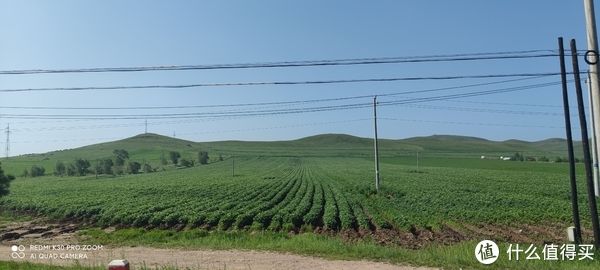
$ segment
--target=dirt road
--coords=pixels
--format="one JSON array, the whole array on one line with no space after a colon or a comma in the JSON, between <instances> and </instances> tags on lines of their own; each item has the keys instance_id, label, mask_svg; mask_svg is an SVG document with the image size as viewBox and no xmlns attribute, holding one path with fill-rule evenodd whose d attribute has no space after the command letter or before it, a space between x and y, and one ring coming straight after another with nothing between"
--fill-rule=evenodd
<instances>
[{"instance_id":1,"label":"dirt road","mask_svg":"<svg viewBox=\"0 0 600 270\"><path fill-rule=\"evenodd\" d=\"M429 270L429 268L392 265L385 263L362 261L327 260L323 259L289 254L267 252L247 251L187 250L150 248L140 247L121 247L117 248L107 247L94 251L70 250L48 250L61 248L66 249L66 246L21 246L22 251L13 252L13 246L2 244L0 248L0 260L27 261L38 263L61 265L73 265L78 260L65 257L78 257L80 265L106 265L111 259L127 259L132 265L134 270L143 265L150 267L176 266L180 269L300 269L332 269L362 270L366 269L389 270ZM17 258L23 255L24 258Z\"/></svg>"}]
</instances>

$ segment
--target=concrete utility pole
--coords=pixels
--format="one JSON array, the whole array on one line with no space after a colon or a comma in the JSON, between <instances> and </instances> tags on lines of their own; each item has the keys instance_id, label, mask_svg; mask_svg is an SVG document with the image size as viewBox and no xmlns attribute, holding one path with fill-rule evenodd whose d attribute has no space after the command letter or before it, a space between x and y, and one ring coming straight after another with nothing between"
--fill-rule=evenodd
<instances>
[{"instance_id":1,"label":"concrete utility pole","mask_svg":"<svg viewBox=\"0 0 600 270\"><path fill-rule=\"evenodd\" d=\"M375 96L373 100L374 120L374 142L375 162L375 183L376 191L379 192L380 183L379 166L378 145L377 124L377 113L376 108L377 100L376 102L377 97Z\"/></svg>"},{"instance_id":2,"label":"concrete utility pole","mask_svg":"<svg viewBox=\"0 0 600 270\"><path fill-rule=\"evenodd\" d=\"M584 0L584 6L586 22L587 44L588 50L596 52L593 56L596 59L587 59L597 63L588 65L591 75L590 86L591 92L589 93L592 101L591 112L593 124L592 125L592 138L597 137L597 134L600 134L600 123L596 122L600 120L600 78L598 74L598 64L597 64L598 59L597 55L598 49L598 42L595 16L593 0ZM594 187L595 185L595 196L600 196L600 192L598 189L599 184L598 181L598 177L595 176ZM599 144L595 142L595 152L600 153Z\"/></svg>"},{"instance_id":3,"label":"concrete utility pole","mask_svg":"<svg viewBox=\"0 0 600 270\"><path fill-rule=\"evenodd\" d=\"M147 134L148 133L147 128L147 124L148 126L147 118L145 121L145 134Z\"/></svg>"},{"instance_id":4,"label":"concrete utility pole","mask_svg":"<svg viewBox=\"0 0 600 270\"><path fill-rule=\"evenodd\" d=\"M595 194L598 198L600 192L599 191L599 174L600 174L599 170L598 161L597 140L594 130L596 125L595 120L594 113L595 109L593 108L592 103L591 92L592 94L591 85L591 75L588 71L588 77L586 81L588 88L589 93L588 98L588 104L590 112L592 133L591 136L591 150L592 156L594 188Z\"/></svg>"},{"instance_id":5,"label":"concrete utility pole","mask_svg":"<svg viewBox=\"0 0 600 270\"><path fill-rule=\"evenodd\" d=\"M9 124L7 124L6 133L6 144L5 155L7 159L9 157L10 147L10 129Z\"/></svg>"}]
</instances>

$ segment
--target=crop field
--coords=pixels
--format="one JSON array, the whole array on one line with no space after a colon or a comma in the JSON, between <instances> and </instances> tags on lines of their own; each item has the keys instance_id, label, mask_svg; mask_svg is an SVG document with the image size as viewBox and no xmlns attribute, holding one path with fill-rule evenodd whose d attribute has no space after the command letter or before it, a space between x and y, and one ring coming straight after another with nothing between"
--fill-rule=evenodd
<instances>
[{"instance_id":1,"label":"crop field","mask_svg":"<svg viewBox=\"0 0 600 270\"><path fill-rule=\"evenodd\" d=\"M40 214L60 219L79 220L102 226L150 227L161 228L206 228L220 230L255 230L294 231L304 230L373 232L389 230L402 231L427 229L436 232L449 227L465 236L470 233L468 224L486 224L505 225L546 223L551 224L569 224L571 213L565 164L527 164L529 170L519 170L523 163L486 160L481 163L501 163L505 169L452 168L453 159L426 159L421 162L437 164L434 166L421 166L420 172L412 165L406 165L404 159L385 158L382 167L382 191L377 195L373 189L372 161L364 158L317 157L309 158L285 157L241 157L236 160L237 168L236 177L232 176L230 161L218 162L202 167L112 178L88 176L84 177L48 177L19 179L13 182L10 195L2 199L2 208L10 210ZM585 209L584 185L580 187L580 206ZM585 220L586 211L581 211Z\"/></svg>"},{"instance_id":2,"label":"crop field","mask_svg":"<svg viewBox=\"0 0 600 270\"><path fill-rule=\"evenodd\" d=\"M370 140L342 135L325 135L289 142L230 142L196 143L155 135L139 135L125 140L42 154L17 157L2 161L2 167L12 175L35 164L48 168L47 175L39 177L18 177L11 183L9 196L0 197L0 216L17 222L21 218L40 218L56 224L78 224L82 238L108 245L151 246L166 248L243 249L290 252L334 258L380 260L396 263L437 266L478 266L472 256L472 246L482 239L493 239L504 245L511 243L566 243L564 229L571 224L571 210L567 163L502 161L497 158L480 159L481 152L460 152L453 156L442 145L471 144L487 149L486 155L492 156L513 154L514 149L502 143L442 136L428 137L413 142L384 140L381 161L381 191L376 193L374 186L374 165ZM148 161L156 172L119 175L54 176L51 165L83 157L91 160L109 158L113 149L128 149L132 161ZM158 163L158 157L170 150L180 151L183 158L191 159L206 148L211 156L209 164L186 167ZM582 164L577 164L579 200L584 239L591 242L590 226ZM544 152L548 144L537 147L521 142L515 149L526 149L525 155L561 155L557 152ZM548 269L548 264L524 265L522 269ZM514 267L513 263L504 259L497 267ZM415 149L420 152L417 166ZM596 267L584 262L581 267ZM438 152L427 147L434 146Z\"/></svg>"}]
</instances>

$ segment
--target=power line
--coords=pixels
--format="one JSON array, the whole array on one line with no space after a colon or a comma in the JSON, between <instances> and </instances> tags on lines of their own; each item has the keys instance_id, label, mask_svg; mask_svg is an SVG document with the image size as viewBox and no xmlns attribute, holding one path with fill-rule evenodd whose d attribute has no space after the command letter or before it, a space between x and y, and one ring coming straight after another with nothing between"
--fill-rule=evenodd
<instances>
[{"instance_id":1,"label":"power line","mask_svg":"<svg viewBox=\"0 0 600 270\"><path fill-rule=\"evenodd\" d=\"M534 107L541 107L558 108L563 107L559 105L541 104L521 103L517 103L497 102L477 101L457 100L448 100L448 102L464 103L479 104L497 105L512 106Z\"/></svg>"},{"instance_id":2,"label":"power line","mask_svg":"<svg viewBox=\"0 0 600 270\"><path fill-rule=\"evenodd\" d=\"M526 111L506 110L500 109L478 108L454 107L446 106L422 105L406 104L404 105L408 107L425 109L444 110L458 111L469 112L495 113L506 114L529 115L535 115L556 116L563 116L563 113L555 112L531 111Z\"/></svg>"},{"instance_id":3,"label":"power line","mask_svg":"<svg viewBox=\"0 0 600 270\"><path fill-rule=\"evenodd\" d=\"M358 96L353 96L317 99L286 101L265 102L253 103L224 104L208 105L189 105L167 106L139 106L117 107L67 107L45 106L0 106L0 109L33 109L56 110L130 110L163 109L178 109L201 108L235 107L261 106L266 105L287 105L313 103L350 100L357 99L372 98L373 95L360 95ZM541 78L543 77L525 77L527 78L522 78L472 84L437 88L386 93L374 94L382 97L431 92L460 89L498 84ZM527 85L522 87L537 86L535 85Z\"/></svg>"},{"instance_id":4,"label":"power line","mask_svg":"<svg viewBox=\"0 0 600 270\"><path fill-rule=\"evenodd\" d=\"M406 122L425 123L444 124L459 125L482 126L489 126L508 127L531 128L541 128L560 129L564 129L564 126L556 126L534 125L527 125L511 124L493 123L471 122L446 121L430 120L408 119L394 118L386 117L378 118L383 120L400 121Z\"/></svg>"},{"instance_id":5,"label":"power line","mask_svg":"<svg viewBox=\"0 0 600 270\"><path fill-rule=\"evenodd\" d=\"M402 100L391 101L381 102L383 104L391 105L400 104L413 103L434 101L439 100L444 100L484 95L501 93L518 91L557 85L561 82L550 82L548 83L544 83L522 86L504 88L491 90L472 92L455 94L439 96L417 98Z\"/></svg>"},{"instance_id":6,"label":"power line","mask_svg":"<svg viewBox=\"0 0 600 270\"><path fill-rule=\"evenodd\" d=\"M234 69L265 68L313 67L316 66L338 66L357 65L380 64L409 63L436 62L474 61L485 60L523 59L553 57L558 56L555 52L549 53L549 50L532 50L528 51L496 52L440 55L394 57L364 58L321 60L290 61L232 64L200 65L177 65L155 66L121 67L58 69L41 69L19 70L6 70L0 71L0 75L46 74L57 73L89 73L112 72L126 72L159 71L197 70Z\"/></svg>"},{"instance_id":7,"label":"power line","mask_svg":"<svg viewBox=\"0 0 600 270\"><path fill-rule=\"evenodd\" d=\"M259 127L244 129L237 129L213 131L192 132L180 133L180 135L213 134L243 132L264 130L281 129L301 127L326 125L348 123L370 121L372 121L372 118L361 118L359 119L353 119L336 121L314 122L299 124L264 127ZM527 128L547 128L554 129L565 128L558 126L530 125L492 123L470 122L444 121L417 119L408 119L388 117L378 117L378 119L392 121L399 121L419 123L447 124L454 125L486 126L508 127ZM12 142L15 143L32 143L55 142L67 142L75 140L80 141L100 140L117 139L121 139L121 137L104 137L102 138L88 138L66 139L42 140Z\"/></svg>"},{"instance_id":8,"label":"power line","mask_svg":"<svg viewBox=\"0 0 600 270\"><path fill-rule=\"evenodd\" d=\"M216 134L230 132L237 132L256 131L263 130L280 129L300 127L316 126L325 125L337 124L358 122L367 121L371 121L371 118L361 118L359 119L354 119L335 121L313 122L301 124L287 125L276 126L266 127L260 127L244 129L223 130L219 131L211 131L193 132L179 133L179 135L209 134ZM56 139L52 140L46 140L24 141L13 142L15 143L31 143L54 142L66 142L73 141L70 139ZM121 137L104 137L102 138L78 138L75 140L81 141L96 140L119 139Z\"/></svg>"},{"instance_id":9,"label":"power line","mask_svg":"<svg viewBox=\"0 0 600 270\"><path fill-rule=\"evenodd\" d=\"M327 84L355 83L374 82L412 81L429 80L446 80L469 79L501 78L516 77L543 77L560 75L560 73L552 72L544 73L523 73L501 74L468 75L446 76L412 77L377 78L359 79L329 80L286 81L254 82L238 82L216 83L183 84L167 85L143 85L121 86L99 86L77 87L32 88L6 89L0 89L0 92L24 92L47 91L87 91L110 90L123 90L146 89L182 89L189 88L212 87L250 86L281 85L304 85Z\"/></svg>"},{"instance_id":10,"label":"power line","mask_svg":"<svg viewBox=\"0 0 600 270\"><path fill-rule=\"evenodd\" d=\"M369 107L371 103L359 103L311 107L285 109L265 110L252 110L232 112L211 112L187 113L140 114L96 114L92 115L76 114L3 114L3 118L40 119L146 119L144 118L153 119L196 118L214 118L236 116L253 116L277 114L289 114L340 110L355 109ZM493 94L511 92L531 89L549 86L558 84L560 82L553 82L549 83L543 83L525 86L512 87L490 90L438 96L408 99L378 102L383 106L387 106L434 101Z\"/></svg>"},{"instance_id":11,"label":"power line","mask_svg":"<svg viewBox=\"0 0 600 270\"><path fill-rule=\"evenodd\" d=\"M303 100L266 102L252 103L225 104L207 105L189 105L167 106L139 106L117 107L66 107L44 106L0 106L0 109L33 109L56 110L130 110L163 109L178 109L201 108L235 107L263 106L264 105L287 105L313 103L350 100L357 99L372 98L373 95L359 95L361 96L337 97L333 98L315 99ZM433 92L460 89L498 84L541 78L542 77L528 77L522 78L490 82L471 84L456 86L407 91L375 94L383 97L409 94Z\"/></svg>"}]
</instances>

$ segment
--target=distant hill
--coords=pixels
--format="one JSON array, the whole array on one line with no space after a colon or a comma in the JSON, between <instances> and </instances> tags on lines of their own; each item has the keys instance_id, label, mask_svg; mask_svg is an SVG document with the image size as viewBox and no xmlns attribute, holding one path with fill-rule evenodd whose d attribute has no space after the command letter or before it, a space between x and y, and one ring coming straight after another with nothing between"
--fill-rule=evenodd
<instances>
[{"instance_id":1,"label":"distant hill","mask_svg":"<svg viewBox=\"0 0 600 270\"><path fill-rule=\"evenodd\" d=\"M538 156L541 155L566 155L566 140L557 138L548 139L540 141L531 142L519 140L492 141L490 140L474 137L447 135L434 135L425 137L417 137L399 140L398 141L402 143L417 145L423 147L424 151L442 152L471 153L475 153L479 152L486 153L499 153L506 152L510 153L519 152L523 152ZM575 142L576 154L581 153L581 146L580 142Z\"/></svg>"},{"instance_id":2,"label":"distant hill","mask_svg":"<svg viewBox=\"0 0 600 270\"><path fill-rule=\"evenodd\" d=\"M70 162L75 159L82 158L90 160L92 164L97 160L112 157L113 149L124 149L128 151L132 160L143 161L158 165L163 154L168 158L168 151L179 151L183 158L195 160L199 151L208 151L211 158L215 159L220 155L225 157L236 156L330 156L371 157L373 153L373 140L344 134L321 134L293 140L281 141L239 141L195 142L149 133L135 136L121 140L91 145L73 149L54 151L42 154L32 154L13 157L8 160L0 160L7 172L17 174L34 164L41 165L51 171L57 161ZM481 155L511 155L518 151L524 155L555 157L566 157L566 143L564 139L555 138L532 142L516 140L495 141L474 137L450 135L431 135L433 136L417 137L396 140L384 139L379 140L380 154L384 156L411 155L418 152L447 157L468 157L477 158ZM581 145L578 141L575 147L577 156L581 156Z\"/></svg>"}]
</instances>

